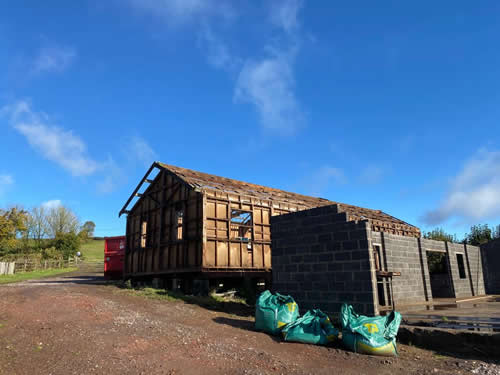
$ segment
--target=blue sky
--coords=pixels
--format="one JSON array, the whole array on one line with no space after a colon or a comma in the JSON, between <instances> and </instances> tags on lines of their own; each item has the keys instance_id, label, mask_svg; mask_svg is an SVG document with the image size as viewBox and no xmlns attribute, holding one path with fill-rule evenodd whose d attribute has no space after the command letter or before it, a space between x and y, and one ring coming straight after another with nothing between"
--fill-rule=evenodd
<instances>
[{"instance_id":1,"label":"blue sky","mask_svg":"<svg viewBox=\"0 0 500 375\"><path fill-rule=\"evenodd\" d=\"M126 0L66 2L68 1L11 1L0 6L0 207L18 203L26 207L61 202L74 210L82 220L96 221L96 235L119 235L125 232L125 218L117 219L118 212L153 160L342 202L383 210L426 230L439 226L461 237L474 223L500 224L500 42L499 3L495 1L347 2L326 1Z\"/></svg>"}]
</instances>

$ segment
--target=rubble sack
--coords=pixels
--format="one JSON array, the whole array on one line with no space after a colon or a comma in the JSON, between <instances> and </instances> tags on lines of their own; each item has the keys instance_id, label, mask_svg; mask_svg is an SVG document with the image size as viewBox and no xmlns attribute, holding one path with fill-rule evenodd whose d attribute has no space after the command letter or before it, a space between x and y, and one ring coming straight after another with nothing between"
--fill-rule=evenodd
<instances>
[{"instance_id":1,"label":"rubble sack","mask_svg":"<svg viewBox=\"0 0 500 375\"><path fill-rule=\"evenodd\" d=\"M396 337L401 320L401 313L393 311L387 316L370 317L359 315L355 313L352 306L343 303L341 308L342 342L345 347L350 350L359 353L386 356L397 356Z\"/></svg>"},{"instance_id":2,"label":"rubble sack","mask_svg":"<svg viewBox=\"0 0 500 375\"><path fill-rule=\"evenodd\" d=\"M293 322L284 326L282 331L285 341L313 344L325 345L338 339L338 330L334 328L328 316L319 309L315 309L309 311L301 317L298 318Z\"/></svg>"},{"instance_id":3,"label":"rubble sack","mask_svg":"<svg viewBox=\"0 0 500 375\"><path fill-rule=\"evenodd\" d=\"M285 296L278 293L272 294L268 289L259 295L256 303L255 324L255 329L276 335L280 333L282 328L286 325L295 321L299 316L299 309L294 299L290 296Z\"/></svg>"}]
</instances>

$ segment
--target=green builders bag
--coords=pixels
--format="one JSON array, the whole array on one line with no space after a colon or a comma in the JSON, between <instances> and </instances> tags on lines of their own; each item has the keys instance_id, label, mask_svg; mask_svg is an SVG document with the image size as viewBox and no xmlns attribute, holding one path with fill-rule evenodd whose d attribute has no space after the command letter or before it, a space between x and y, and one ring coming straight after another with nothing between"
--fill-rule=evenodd
<instances>
[{"instance_id":1,"label":"green builders bag","mask_svg":"<svg viewBox=\"0 0 500 375\"><path fill-rule=\"evenodd\" d=\"M343 303L341 310L342 338L343 344L349 349L358 353L386 356L397 356L396 341L396 337L401 320L401 313L393 311L387 316L369 317L363 316L355 313L352 306Z\"/></svg>"},{"instance_id":2,"label":"green builders bag","mask_svg":"<svg viewBox=\"0 0 500 375\"><path fill-rule=\"evenodd\" d=\"M256 305L255 322L255 329L273 334L278 334L283 326L296 320L299 315L299 310L297 304L291 296L286 296L276 293L274 296L268 289L259 295Z\"/></svg>"},{"instance_id":3,"label":"green builders bag","mask_svg":"<svg viewBox=\"0 0 500 375\"><path fill-rule=\"evenodd\" d=\"M337 339L338 337L338 330L334 328L328 316L318 309L308 311L304 316L285 326L282 331L285 341L306 343L313 344L325 345Z\"/></svg>"}]
</instances>

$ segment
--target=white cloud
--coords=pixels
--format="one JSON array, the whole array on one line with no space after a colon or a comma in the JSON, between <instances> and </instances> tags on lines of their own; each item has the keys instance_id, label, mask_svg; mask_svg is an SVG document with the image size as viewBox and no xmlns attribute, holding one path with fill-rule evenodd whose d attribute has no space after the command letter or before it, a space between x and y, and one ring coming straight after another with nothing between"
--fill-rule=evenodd
<instances>
[{"instance_id":1,"label":"white cloud","mask_svg":"<svg viewBox=\"0 0 500 375\"><path fill-rule=\"evenodd\" d=\"M140 137L136 136L132 137L128 143L129 149L129 155L134 159L139 161L147 166L151 165L157 157L156 153L147 142L146 140Z\"/></svg>"},{"instance_id":2,"label":"white cloud","mask_svg":"<svg viewBox=\"0 0 500 375\"><path fill-rule=\"evenodd\" d=\"M135 8L141 11L146 12L156 17L161 17L169 26L176 26L194 20L216 16L226 19L230 19L234 17L234 11L228 2L220 0L129 0L129 3Z\"/></svg>"},{"instance_id":3,"label":"white cloud","mask_svg":"<svg viewBox=\"0 0 500 375\"><path fill-rule=\"evenodd\" d=\"M270 21L276 26L282 28L285 32L290 33L296 31L299 27L298 14L304 3L300 0L281 0L271 2Z\"/></svg>"},{"instance_id":4,"label":"white cloud","mask_svg":"<svg viewBox=\"0 0 500 375\"><path fill-rule=\"evenodd\" d=\"M42 203L41 206L46 209L51 209L56 208L60 206L62 206L62 201L58 199L54 199L56 200L50 200Z\"/></svg>"},{"instance_id":5,"label":"white cloud","mask_svg":"<svg viewBox=\"0 0 500 375\"><path fill-rule=\"evenodd\" d=\"M4 193L8 188L14 184L14 178L10 175L4 174L0 174L0 195Z\"/></svg>"},{"instance_id":6,"label":"white cloud","mask_svg":"<svg viewBox=\"0 0 500 375\"><path fill-rule=\"evenodd\" d=\"M66 70L76 57L76 50L71 47L58 46L52 45L54 46L47 46L41 48L33 63L33 68L32 66L33 73L56 72L60 72Z\"/></svg>"},{"instance_id":7,"label":"white cloud","mask_svg":"<svg viewBox=\"0 0 500 375\"><path fill-rule=\"evenodd\" d=\"M302 6L302 0L284 0L270 3L270 18L272 23L284 32L284 38L275 38L273 44L266 46L268 56L261 59L248 59L244 65L237 80L234 97L236 101L245 102L253 104L259 115L261 123L265 128L288 134L292 134L305 123L305 117L295 93L295 81L294 62L300 48L298 14Z\"/></svg>"},{"instance_id":8,"label":"white cloud","mask_svg":"<svg viewBox=\"0 0 500 375\"><path fill-rule=\"evenodd\" d=\"M476 221L496 218L500 217L500 151L495 151L479 150L473 158L466 162L459 174L453 178L450 188L445 198L441 203L438 208L427 212L422 219L427 225L435 225L440 224L452 218L464 220L471 220Z\"/></svg>"},{"instance_id":9,"label":"white cloud","mask_svg":"<svg viewBox=\"0 0 500 375\"><path fill-rule=\"evenodd\" d=\"M294 92L294 79L292 67L293 58L293 54L275 54L272 56L258 61L252 60L247 61L239 75L236 85L234 97L236 101L247 102L253 104L256 108L263 126L268 129L281 131L285 133L292 133L300 127L304 121L304 117Z\"/></svg>"},{"instance_id":10,"label":"white cloud","mask_svg":"<svg viewBox=\"0 0 500 375\"><path fill-rule=\"evenodd\" d=\"M303 4L303 0L283 0L270 2L265 8L268 13L266 19L279 30L279 35L272 36L273 46L265 47L266 55L261 58L240 58L233 53L226 43L214 29L218 27L217 20L234 20L237 14L232 2L221 0L127 0L134 8L158 18L166 25L195 24L199 35L199 46L206 54L208 63L216 68L238 73L233 97L235 102L249 103L256 108L262 127L284 133L292 134L305 123L305 116L295 93L294 61L299 49L300 41L299 31L300 27L298 17ZM227 31L224 35L233 35Z\"/></svg>"},{"instance_id":11,"label":"white cloud","mask_svg":"<svg viewBox=\"0 0 500 375\"><path fill-rule=\"evenodd\" d=\"M30 145L47 159L55 162L75 176L83 176L93 174L99 167L98 163L88 156L86 144L81 139L71 131L65 130L59 127L48 124L49 120L46 114L33 112L29 104L25 101L19 101L13 105L2 108L1 113L5 113L9 115L11 124L18 132L24 135Z\"/></svg>"},{"instance_id":12,"label":"white cloud","mask_svg":"<svg viewBox=\"0 0 500 375\"><path fill-rule=\"evenodd\" d=\"M199 37L200 43L199 42L200 48L205 52L209 64L218 69L233 70L241 61L231 53L227 45L213 32L212 28L207 25L205 25L200 33Z\"/></svg>"}]
</instances>

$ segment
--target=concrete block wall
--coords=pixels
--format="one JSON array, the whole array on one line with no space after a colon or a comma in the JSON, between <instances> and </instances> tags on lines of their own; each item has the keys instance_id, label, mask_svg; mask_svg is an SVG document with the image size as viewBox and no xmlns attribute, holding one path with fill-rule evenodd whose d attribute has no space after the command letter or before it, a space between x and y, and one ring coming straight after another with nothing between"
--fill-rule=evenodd
<instances>
[{"instance_id":1,"label":"concrete block wall","mask_svg":"<svg viewBox=\"0 0 500 375\"><path fill-rule=\"evenodd\" d=\"M271 222L273 278L273 290L280 293L292 295L296 300L302 312L312 308L319 308L328 313L339 313L342 302L352 304L357 312L364 314L378 314L376 294L375 274L373 268L373 256L370 250L371 229L367 221L347 222L346 213L338 213L337 206L333 205L272 217Z\"/></svg>"},{"instance_id":2,"label":"concrete block wall","mask_svg":"<svg viewBox=\"0 0 500 375\"><path fill-rule=\"evenodd\" d=\"M450 263L450 267L452 276L453 286L456 298L460 298L486 294L485 293L484 282L484 278L482 270L482 265L480 257L480 250L478 246L450 243L445 243L448 247L448 252ZM460 278L456 253L462 254L464 258L465 274L465 278Z\"/></svg>"},{"instance_id":3,"label":"concrete block wall","mask_svg":"<svg viewBox=\"0 0 500 375\"><path fill-rule=\"evenodd\" d=\"M485 287L487 294L500 294L500 239L496 239L485 244L481 245L481 254L483 267Z\"/></svg>"},{"instance_id":4,"label":"concrete block wall","mask_svg":"<svg viewBox=\"0 0 500 375\"><path fill-rule=\"evenodd\" d=\"M372 245L380 245L381 251L380 257L383 270L401 272L401 276L393 277L393 297L396 305L432 301L432 296L430 278L425 251L421 248L420 243L421 239L412 237L408 237L378 232L372 232Z\"/></svg>"},{"instance_id":5,"label":"concrete block wall","mask_svg":"<svg viewBox=\"0 0 500 375\"><path fill-rule=\"evenodd\" d=\"M427 260L427 251L436 251L448 254L448 272L451 276L450 285L450 297L459 298L485 294L480 249L475 246L418 238L413 238L377 232L372 232L372 244L381 244L381 261L387 271L400 271L402 276L393 278L393 293L396 304L406 304L418 302L432 301L432 293ZM466 278L460 278L456 253L463 254L465 273Z\"/></svg>"}]
</instances>

